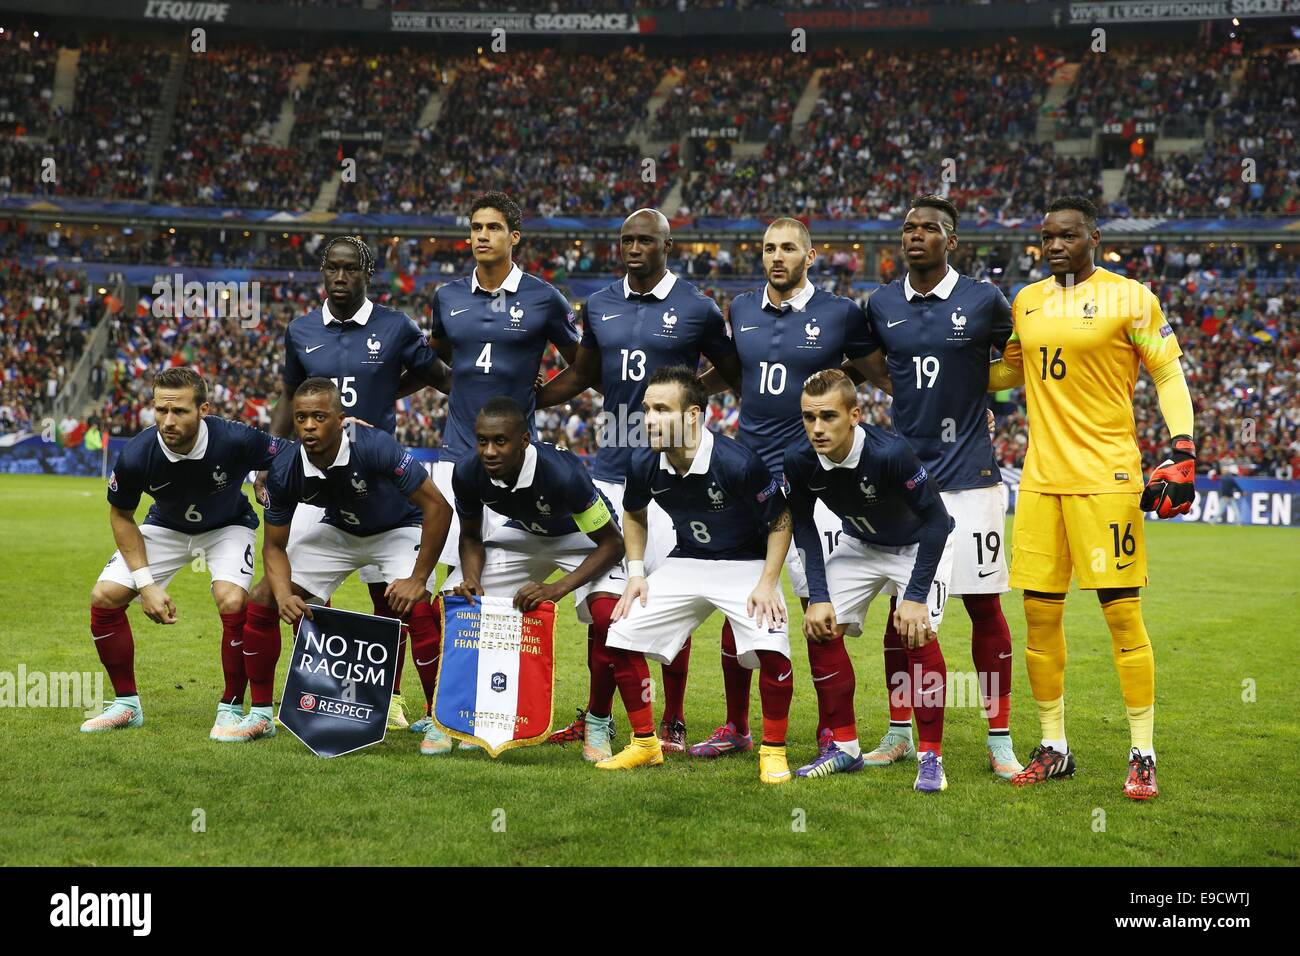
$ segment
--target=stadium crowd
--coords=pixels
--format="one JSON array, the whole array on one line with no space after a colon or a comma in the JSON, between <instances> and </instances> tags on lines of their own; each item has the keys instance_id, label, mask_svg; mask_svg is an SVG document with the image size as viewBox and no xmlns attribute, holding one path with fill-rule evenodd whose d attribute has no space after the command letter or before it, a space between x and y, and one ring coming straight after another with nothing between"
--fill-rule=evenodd
<instances>
[{"instance_id":1,"label":"stadium crowd","mask_svg":"<svg viewBox=\"0 0 1300 956\"><path fill-rule=\"evenodd\" d=\"M997 45L949 50L824 50L798 56L772 51L711 49L652 54L635 47L599 53L517 48L503 58L480 54L435 56L408 47L373 53L349 46L309 52L264 47L215 49L188 63L154 198L168 202L301 210L311 207L344 158L357 159L357 179L343 181L331 208L363 212L454 212L468 192L511 187L532 215L614 215L659 203L680 183L683 216L752 216L754 209L781 209L822 219L894 217L912 195L941 190L971 215L1016 219L1032 215L1046 193L1102 194L1102 156L1059 154L1052 139L1037 140L1044 91L1067 53L1011 40ZM1297 94L1300 54L1292 48L1244 52L1236 42L1183 49L1150 45L1085 56L1064 102L1052 110L1059 136L1088 136L1108 123L1154 122L1161 136L1205 141L1189 150L1161 153L1133 125L1126 157L1104 149L1105 161L1125 168L1124 184L1107 213L1171 217L1300 213L1300 173L1287 161L1300 128ZM34 136L0 139L0 188L10 192L138 199L147 195L150 122L169 68L168 53L101 37L82 42L72 114L42 121L57 43L0 38L0 100L16 104L21 127L45 125L49 146ZM698 127L738 127L741 139L701 139L683 157L681 136ZM793 111L818 69L818 95L806 125L792 132ZM295 119L288 148L270 143L282 106L291 97ZM59 165L58 182L41 181L41 161L51 154ZM649 99L669 74L666 99L651 120ZM419 126L438 93L442 106L433 125ZM311 65L301 89L289 82L299 62ZM760 155L730 147L746 140L765 144ZM669 145L646 157L647 142Z\"/></svg>"},{"instance_id":2,"label":"stadium crowd","mask_svg":"<svg viewBox=\"0 0 1300 956\"><path fill-rule=\"evenodd\" d=\"M102 301L90 296L84 276L65 270L42 270L25 267L12 258L0 258L0 434L22 431L42 431L41 423L67 377L82 355L89 334L99 320Z\"/></svg>"}]
</instances>

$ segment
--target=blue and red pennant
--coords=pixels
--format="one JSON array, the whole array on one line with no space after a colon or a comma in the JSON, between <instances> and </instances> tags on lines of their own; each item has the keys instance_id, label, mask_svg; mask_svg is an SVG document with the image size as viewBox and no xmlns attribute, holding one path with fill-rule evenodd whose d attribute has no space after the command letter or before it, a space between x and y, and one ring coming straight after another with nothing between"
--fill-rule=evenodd
<instances>
[{"instance_id":1,"label":"blue and red pennant","mask_svg":"<svg viewBox=\"0 0 1300 956\"><path fill-rule=\"evenodd\" d=\"M495 596L479 597L473 601L452 594L438 597L441 610L443 641L433 719L440 729L458 739L479 744L494 757L508 749L545 742L551 728L554 678L554 604L547 602L525 614L514 609L510 598Z\"/></svg>"}]
</instances>

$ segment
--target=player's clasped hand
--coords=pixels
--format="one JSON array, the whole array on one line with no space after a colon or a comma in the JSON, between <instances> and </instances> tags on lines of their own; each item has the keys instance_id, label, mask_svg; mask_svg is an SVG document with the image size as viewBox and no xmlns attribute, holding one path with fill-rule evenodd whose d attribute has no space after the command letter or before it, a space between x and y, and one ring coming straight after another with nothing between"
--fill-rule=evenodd
<instances>
[{"instance_id":1,"label":"player's clasped hand","mask_svg":"<svg viewBox=\"0 0 1300 956\"><path fill-rule=\"evenodd\" d=\"M645 577L630 577L624 593L616 605L611 617L611 621L618 621L627 617L634 602L639 598L641 605L646 606L648 595L648 584Z\"/></svg>"},{"instance_id":2,"label":"player's clasped hand","mask_svg":"<svg viewBox=\"0 0 1300 956\"><path fill-rule=\"evenodd\" d=\"M280 619L291 626L296 624L299 618L304 615L309 619L313 617L309 607L303 598L296 595L290 595L289 597L278 602L278 608Z\"/></svg>"},{"instance_id":3,"label":"player's clasped hand","mask_svg":"<svg viewBox=\"0 0 1300 956\"><path fill-rule=\"evenodd\" d=\"M171 598L160 586L150 585L140 592L141 608L147 617L157 623L164 624L173 624L176 620L176 608Z\"/></svg>"},{"instance_id":4,"label":"player's clasped hand","mask_svg":"<svg viewBox=\"0 0 1300 956\"><path fill-rule=\"evenodd\" d=\"M452 589L452 593L467 600L471 606L476 605L475 596L481 596L483 593L481 585L476 581L461 580L463 581L456 585Z\"/></svg>"},{"instance_id":5,"label":"player's clasped hand","mask_svg":"<svg viewBox=\"0 0 1300 956\"><path fill-rule=\"evenodd\" d=\"M903 600L898 603L894 616L895 627L909 649L917 649L935 638L935 634L931 629L928 609L925 603Z\"/></svg>"},{"instance_id":6,"label":"player's clasped hand","mask_svg":"<svg viewBox=\"0 0 1300 956\"><path fill-rule=\"evenodd\" d=\"M533 610L540 604L548 601L555 602L561 599L564 595L554 585L542 584L530 581L524 585L516 592L512 605L521 612L528 612Z\"/></svg>"},{"instance_id":7,"label":"player's clasped hand","mask_svg":"<svg viewBox=\"0 0 1300 956\"><path fill-rule=\"evenodd\" d=\"M780 628L786 621L786 613L785 608L774 587L758 587L749 597L747 601L747 612L759 627Z\"/></svg>"},{"instance_id":8,"label":"player's clasped hand","mask_svg":"<svg viewBox=\"0 0 1300 956\"><path fill-rule=\"evenodd\" d=\"M829 641L835 636L837 625L832 604L828 602L811 603L804 614L803 629L806 638L818 643Z\"/></svg>"},{"instance_id":9,"label":"player's clasped hand","mask_svg":"<svg viewBox=\"0 0 1300 956\"><path fill-rule=\"evenodd\" d=\"M424 598L428 593L424 581L415 577L408 577L396 580L389 584L385 591L385 598L391 610L399 617L404 617L410 612L414 605Z\"/></svg>"}]
</instances>

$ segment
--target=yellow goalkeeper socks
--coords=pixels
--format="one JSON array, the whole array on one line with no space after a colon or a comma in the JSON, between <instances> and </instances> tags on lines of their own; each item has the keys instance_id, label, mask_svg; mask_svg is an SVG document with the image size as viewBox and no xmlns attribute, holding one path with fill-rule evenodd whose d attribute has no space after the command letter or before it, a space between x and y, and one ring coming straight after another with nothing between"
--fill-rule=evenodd
<instances>
[{"instance_id":1,"label":"yellow goalkeeper socks","mask_svg":"<svg viewBox=\"0 0 1300 956\"><path fill-rule=\"evenodd\" d=\"M1024 605L1027 628L1026 662L1031 691L1038 707L1043 740L1064 742L1066 738L1064 722L1063 682L1067 655L1063 625L1064 599L1049 599L1025 595Z\"/></svg>"},{"instance_id":2,"label":"yellow goalkeeper socks","mask_svg":"<svg viewBox=\"0 0 1300 956\"><path fill-rule=\"evenodd\" d=\"M1155 674L1153 653L1141 612L1140 597L1118 599L1102 605L1102 610L1112 636L1112 650L1128 715L1132 746L1145 753L1153 750L1154 702Z\"/></svg>"}]
</instances>

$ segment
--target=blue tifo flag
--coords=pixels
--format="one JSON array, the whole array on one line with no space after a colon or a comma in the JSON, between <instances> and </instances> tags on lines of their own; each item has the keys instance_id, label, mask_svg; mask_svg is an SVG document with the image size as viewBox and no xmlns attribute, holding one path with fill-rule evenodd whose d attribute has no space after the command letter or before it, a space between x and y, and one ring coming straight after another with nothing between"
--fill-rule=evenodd
<instances>
[{"instance_id":1,"label":"blue tifo flag","mask_svg":"<svg viewBox=\"0 0 1300 956\"><path fill-rule=\"evenodd\" d=\"M330 757L345 754L383 741L400 646L401 622L395 619L311 605L312 619L300 618L283 689L278 716L281 724L319 756Z\"/></svg>"},{"instance_id":2,"label":"blue tifo flag","mask_svg":"<svg viewBox=\"0 0 1300 956\"><path fill-rule=\"evenodd\" d=\"M495 596L478 597L473 604L460 596L444 594L437 599L441 607L443 643L433 714L435 725L453 737L480 745L494 758L507 749L543 743L550 733L553 707L555 605L547 601L525 614L514 609L510 598Z\"/></svg>"}]
</instances>

